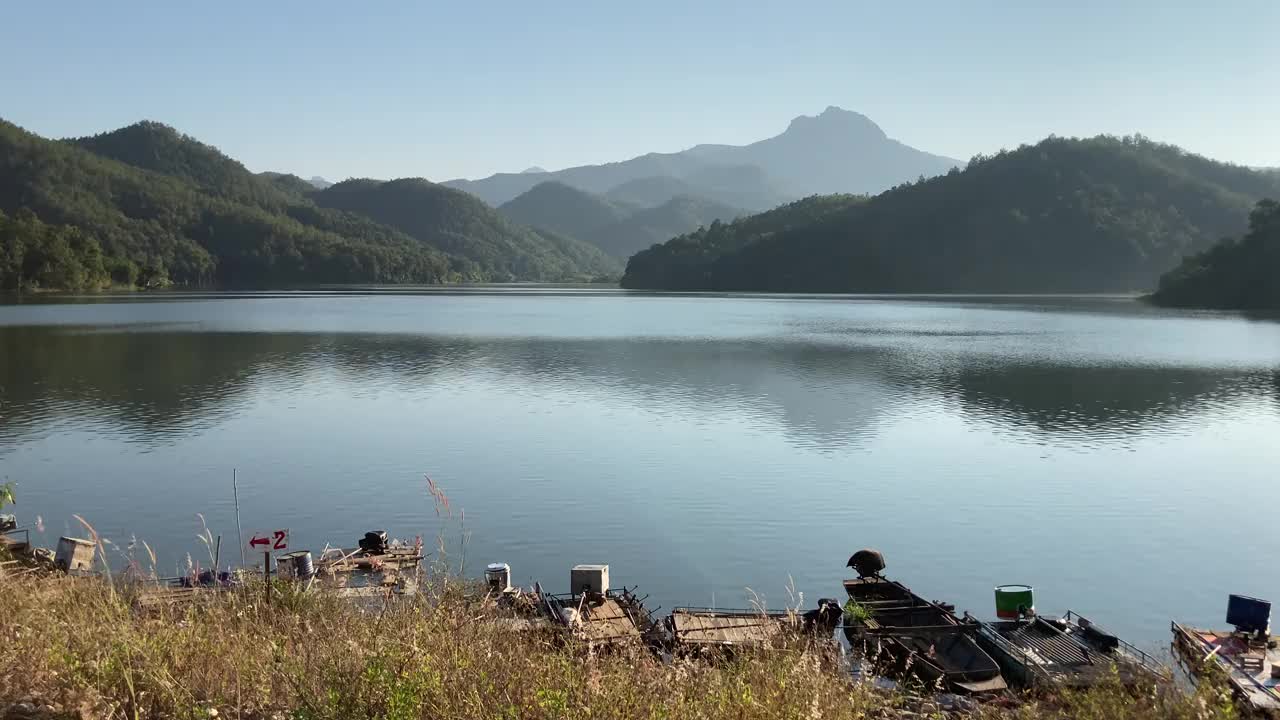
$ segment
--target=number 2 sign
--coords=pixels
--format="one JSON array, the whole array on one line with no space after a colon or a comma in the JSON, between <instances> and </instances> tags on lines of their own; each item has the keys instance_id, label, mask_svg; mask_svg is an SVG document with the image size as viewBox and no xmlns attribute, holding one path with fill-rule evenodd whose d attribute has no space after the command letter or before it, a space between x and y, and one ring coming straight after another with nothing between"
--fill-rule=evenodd
<instances>
[{"instance_id":1,"label":"number 2 sign","mask_svg":"<svg viewBox=\"0 0 1280 720\"><path fill-rule=\"evenodd\" d=\"M289 530L285 529L252 531L248 543L249 550L263 552L279 551L288 549Z\"/></svg>"}]
</instances>

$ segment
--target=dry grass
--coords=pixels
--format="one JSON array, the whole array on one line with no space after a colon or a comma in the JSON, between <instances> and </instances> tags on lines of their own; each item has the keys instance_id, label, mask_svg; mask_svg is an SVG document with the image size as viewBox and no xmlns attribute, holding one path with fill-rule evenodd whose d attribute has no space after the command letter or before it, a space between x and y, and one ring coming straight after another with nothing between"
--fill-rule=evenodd
<instances>
[{"instance_id":1,"label":"dry grass","mask_svg":"<svg viewBox=\"0 0 1280 720\"><path fill-rule=\"evenodd\" d=\"M58 577L0 578L0 708L18 701L50 706L69 717L140 718L295 718L302 720L369 718L572 718L721 719L899 717L902 699L849 679L836 653L799 643L776 652L743 653L719 663L684 661L662 663L642 649L595 655L546 635L509 633L492 621L492 608L464 598L456 585L372 612L324 594L281 591L270 609L263 606L261 588L219 595L188 605L136 611L136 587L109 592L101 581ZM1117 686L1047 699L1012 710L988 709L978 715L994 718L1196 718L1202 720L1233 717L1229 705L1213 692L1190 698L1168 693L1128 694Z\"/></svg>"}]
</instances>

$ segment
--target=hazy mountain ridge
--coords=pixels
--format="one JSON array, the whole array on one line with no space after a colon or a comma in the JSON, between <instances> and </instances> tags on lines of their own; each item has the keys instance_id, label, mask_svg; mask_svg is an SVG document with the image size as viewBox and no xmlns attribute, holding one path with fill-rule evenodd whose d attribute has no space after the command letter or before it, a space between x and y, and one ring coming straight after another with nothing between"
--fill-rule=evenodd
<instances>
[{"instance_id":1,"label":"hazy mountain ridge","mask_svg":"<svg viewBox=\"0 0 1280 720\"><path fill-rule=\"evenodd\" d=\"M698 145L685 152L720 165L739 164L761 167L793 196L840 193L875 194L906 181L942 174L954 167L963 167L964 162L918 150L891 138L876 124L864 115L832 106L816 116L796 117L785 132L777 136L744 146Z\"/></svg>"},{"instance_id":2,"label":"hazy mountain ridge","mask_svg":"<svg viewBox=\"0 0 1280 720\"><path fill-rule=\"evenodd\" d=\"M500 207L498 211L519 224L543 228L588 242L600 248L613 257L623 260L638 251L718 219L726 221L746 213L741 209L706 199L683 195L677 196L655 207L638 207L617 202L602 196L586 192L557 181L545 181Z\"/></svg>"},{"instance_id":3,"label":"hazy mountain ridge","mask_svg":"<svg viewBox=\"0 0 1280 720\"><path fill-rule=\"evenodd\" d=\"M679 192L657 197L653 183L645 196L650 203L661 204L680 194L700 196L752 210L766 210L790 199L816 193L878 192L902 182L941 173L964 163L921 151L891 139L865 116L830 106L819 117L798 116L781 135L743 146L703 144L676 153L650 153L620 162L582 166L540 174L502 173L479 180L449 180L445 184L471 193L494 205L501 205L546 180L556 180L585 191L605 195L631 182L665 177L683 183Z\"/></svg>"},{"instance_id":4,"label":"hazy mountain ridge","mask_svg":"<svg viewBox=\"0 0 1280 720\"><path fill-rule=\"evenodd\" d=\"M1051 139L992 156L975 158L965 170L906 185L784 231L756 237L733 225L712 239L698 234L676 239L631 258L623 285L635 288L825 292L1125 292L1152 288L1160 274L1176 265L1184 254L1198 252L1223 235L1242 231L1250 208L1259 198L1280 196L1280 177L1218 162L1137 136L1128 138Z\"/></svg>"},{"instance_id":5,"label":"hazy mountain ridge","mask_svg":"<svg viewBox=\"0 0 1280 720\"><path fill-rule=\"evenodd\" d=\"M598 228L610 225L627 217L633 210L610 201L604 197L583 191L561 182L552 180L539 183L528 191L500 206L498 211L513 221L528 226L547 229L559 233L589 241L592 233Z\"/></svg>"}]
</instances>

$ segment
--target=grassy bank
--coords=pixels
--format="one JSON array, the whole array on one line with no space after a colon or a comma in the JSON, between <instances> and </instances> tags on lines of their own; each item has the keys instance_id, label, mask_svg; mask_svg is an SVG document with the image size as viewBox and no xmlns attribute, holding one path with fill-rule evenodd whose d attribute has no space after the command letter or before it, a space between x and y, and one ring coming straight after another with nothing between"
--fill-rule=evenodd
<instances>
[{"instance_id":1,"label":"grassy bank","mask_svg":"<svg viewBox=\"0 0 1280 720\"><path fill-rule=\"evenodd\" d=\"M495 609L448 586L369 611L327 594L278 591L271 608L264 606L261 589L222 593L190 604L138 610L135 589L114 590L100 580L11 575L0 579L0 716L25 717L34 705L37 716L123 718L296 718L303 720L366 718L884 718L943 715L936 707L850 679L837 650L800 642L719 662L687 661L661 662L642 649L596 655L547 635L511 632L494 621ZM980 707L972 715L985 718L1231 718L1235 714L1220 693L1205 691L1193 697L1152 689L1136 693L1104 686L1085 693L1042 698L1011 707Z\"/></svg>"}]
</instances>

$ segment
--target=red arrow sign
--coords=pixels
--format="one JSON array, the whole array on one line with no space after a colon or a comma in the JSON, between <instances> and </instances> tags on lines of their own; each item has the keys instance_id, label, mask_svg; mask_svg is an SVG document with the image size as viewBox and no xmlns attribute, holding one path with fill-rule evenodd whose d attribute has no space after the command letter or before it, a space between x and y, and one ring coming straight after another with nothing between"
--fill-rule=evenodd
<instances>
[{"instance_id":1,"label":"red arrow sign","mask_svg":"<svg viewBox=\"0 0 1280 720\"><path fill-rule=\"evenodd\" d=\"M289 533L288 529L277 529L275 530L260 530L252 532L247 543L248 549L254 551L279 551L288 549L288 539Z\"/></svg>"}]
</instances>

